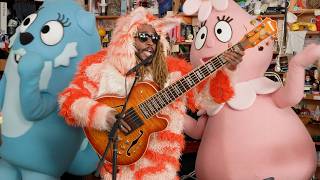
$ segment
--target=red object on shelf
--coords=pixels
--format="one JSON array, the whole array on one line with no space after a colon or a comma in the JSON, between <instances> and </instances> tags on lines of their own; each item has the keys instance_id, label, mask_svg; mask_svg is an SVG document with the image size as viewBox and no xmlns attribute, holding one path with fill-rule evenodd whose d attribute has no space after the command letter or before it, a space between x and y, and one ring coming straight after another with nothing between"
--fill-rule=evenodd
<instances>
[{"instance_id":1,"label":"red object on shelf","mask_svg":"<svg viewBox=\"0 0 320 180\"><path fill-rule=\"evenodd\" d=\"M320 31L320 16L316 16L316 21L317 31Z\"/></svg>"}]
</instances>

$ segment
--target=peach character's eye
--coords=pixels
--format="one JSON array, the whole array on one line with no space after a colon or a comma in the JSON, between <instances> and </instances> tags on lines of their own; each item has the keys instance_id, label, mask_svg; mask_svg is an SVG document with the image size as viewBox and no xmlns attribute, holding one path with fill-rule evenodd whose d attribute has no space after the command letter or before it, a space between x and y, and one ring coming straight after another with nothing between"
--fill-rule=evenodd
<instances>
[{"instance_id":1,"label":"peach character's eye","mask_svg":"<svg viewBox=\"0 0 320 180\"><path fill-rule=\"evenodd\" d=\"M201 49L204 45L207 38L208 31L206 26L202 26L204 27L201 27L196 36L194 43L195 43L195 47L197 50Z\"/></svg>"}]
</instances>

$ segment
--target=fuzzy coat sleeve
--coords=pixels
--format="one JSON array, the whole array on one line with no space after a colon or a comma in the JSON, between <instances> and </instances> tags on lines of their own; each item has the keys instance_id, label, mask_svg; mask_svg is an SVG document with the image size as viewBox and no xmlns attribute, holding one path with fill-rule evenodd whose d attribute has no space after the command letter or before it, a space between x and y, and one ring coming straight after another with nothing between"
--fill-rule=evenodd
<instances>
[{"instance_id":1,"label":"fuzzy coat sleeve","mask_svg":"<svg viewBox=\"0 0 320 180\"><path fill-rule=\"evenodd\" d=\"M114 118L113 109L104 104L98 102L93 99L97 93L98 89L99 80L101 76L96 72L99 72L99 65L101 65L103 60L106 55L106 50L103 50L95 54L87 56L84 60L80 63L79 68L73 80L65 90L59 94L58 100L60 109L60 115L64 117L68 125L84 127L92 127L96 129L105 130L110 130L111 124Z\"/></svg>"}]
</instances>

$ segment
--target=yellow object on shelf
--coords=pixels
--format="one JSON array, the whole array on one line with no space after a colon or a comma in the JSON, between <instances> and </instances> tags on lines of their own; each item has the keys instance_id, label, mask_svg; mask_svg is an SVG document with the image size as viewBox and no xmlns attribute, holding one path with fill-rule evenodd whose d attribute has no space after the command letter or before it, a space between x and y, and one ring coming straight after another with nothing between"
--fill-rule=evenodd
<instances>
[{"instance_id":1,"label":"yellow object on shelf","mask_svg":"<svg viewBox=\"0 0 320 180\"><path fill-rule=\"evenodd\" d=\"M103 27L99 27L98 29L98 33L100 37L104 37L106 35L106 31Z\"/></svg>"},{"instance_id":2,"label":"yellow object on shelf","mask_svg":"<svg viewBox=\"0 0 320 180\"><path fill-rule=\"evenodd\" d=\"M316 24L307 22L295 22L297 23L293 23L290 27L291 31L295 31L304 30L304 28L307 28L307 30L315 32L313 31L317 31L317 29Z\"/></svg>"}]
</instances>

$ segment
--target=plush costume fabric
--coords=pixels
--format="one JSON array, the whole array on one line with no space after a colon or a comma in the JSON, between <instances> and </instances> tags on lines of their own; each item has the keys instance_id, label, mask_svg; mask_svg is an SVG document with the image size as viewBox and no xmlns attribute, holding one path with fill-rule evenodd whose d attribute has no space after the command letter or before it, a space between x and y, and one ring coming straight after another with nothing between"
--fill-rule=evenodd
<instances>
[{"instance_id":1,"label":"plush costume fabric","mask_svg":"<svg viewBox=\"0 0 320 180\"><path fill-rule=\"evenodd\" d=\"M74 1L66 0L49 0L44 2L39 11L28 16L17 29L15 34L11 40L11 49L0 85L0 104L3 117L2 132L3 143L0 147L0 179L5 180L45 180L58 179L66 171L79 175L88 174L95 170L98 158L94 151L86 143L82 129L68 126L58 112L57 96L71 81L79 62L87 54L94 53L100 49L99 37L95 29L95 19L93 15L87 12Z\"/></svg>"},{"instance_id":2,"label":"plush costume fabric","mask_svg":"<svg viewBox=\"0 0 320 180\"><path fill-rule=\"evenodd\" d=\"M96 54L89 56L82 62L78 73L68 88L60 95L61 115L66 117L68 124L76 126L87 126L99 129L110 129L110 125L105 120L111 108L103 104L97 102L91 99L101 95L110 95L125 96L124 87L124 76L104 57L108 57L106 49ZM120 168L117 178L121 180L134 179L176 179L176 173L179 169L179 158L184 145L184 138L181 134L183 129L183 120L185 117L185 98L181 98L163 109L161 113L168 116L169 123L167 128L163 131L153 134L150 138L149 145L143 157L134 164L129 166L124 166ZM187 64L184 60L179 60L168 56L168 66L173 68L169 68L170 72L167 85L173 82L191 69L191 66ZM106 165L102 171L104 179L111 179L111 174L107 172L111 170L111 165ZM127 77L128 84L132 85L134 76ZM148 75L145 80L152 80ZM84 110L84 105L87 110ZM176 67L178 63L180 66Z\"/></svg>"},{"instance_id":3,"label":"plush costume fabric","mask_svg":"<svg viewBox=\"0 0 320 180\"><path fill-rule=\"evenodd\" d=\"M291 108L300 101L303 96L304 80L304 68L318 60L320 56L320 45L311 45L289 61L289 68L284 87L263 77L272 59L273 51L273 41L269 38L252 48L246 50L242 61L237 67L232 76L234 96L225 103L217 104L217 99L207 98L217 89L204 86L204 90L197 95L195 99L200 107L199 114L207 112L209 116L206 124L200 132L202 139L197 155L196 166L197 179L232 180L245 180L268 179L272 177L276 179L309 180L316 169L316 154L314 144L308 132L297 115ZM198 13L199 20L203 22L202 31L195 38L191 48L191 63L196 67L204 62L206 58L216 56L227 50L229 46L237 43L255 26L249 22L254 19L233 0L222 1L216 0L207 1L197 0L187 0L184 9L187 14ZM218 2L227 2L225 7L217 6ZM213 80L212 84L221 82ZM196 48L195 44L203 46Z\"/></svg>"}]
</instances>

